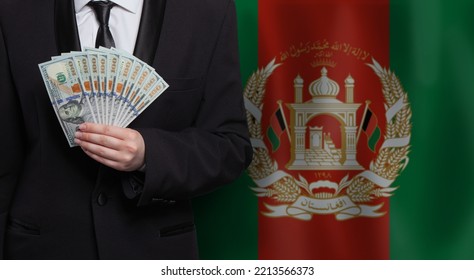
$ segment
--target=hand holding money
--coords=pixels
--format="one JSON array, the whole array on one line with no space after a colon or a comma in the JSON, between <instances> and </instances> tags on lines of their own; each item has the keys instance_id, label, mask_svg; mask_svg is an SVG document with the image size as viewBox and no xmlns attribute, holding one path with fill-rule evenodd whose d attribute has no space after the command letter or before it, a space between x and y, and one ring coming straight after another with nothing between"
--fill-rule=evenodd
<instances>
[{"instance_id":1,"label":"hand holding money","mask_svg":"<svg viewBox=\"0 0 474 280\"><path fill-rule=\"evenodd\" d=\"M87 155L98 162L117 170L122 171L133 171L137 170L144 165L145 149L144 141L140 133L132 129L106 125L90 123L84 123L78 126L78 130L75 134L75 143L81 147Z\"/></svg>"},{"instance_id":2,"label":"hand holding money","mask_svg":"<svg viewBox=\"0 0 474 280\"><path fill-rule=\"evenodd\" d=\"M86 48L85 52L73 52L55 57L50 61L38 64L53 107L61 126L71 148L78 144L75 140L75 133L78 129L79 125L85 122L125 128L137 117L157 98L167 89L168 85L154 69L134 56L116 49L96 49ZM122 167L122 169L129 169L128 163Z\"/></svg>"}]
</instances>

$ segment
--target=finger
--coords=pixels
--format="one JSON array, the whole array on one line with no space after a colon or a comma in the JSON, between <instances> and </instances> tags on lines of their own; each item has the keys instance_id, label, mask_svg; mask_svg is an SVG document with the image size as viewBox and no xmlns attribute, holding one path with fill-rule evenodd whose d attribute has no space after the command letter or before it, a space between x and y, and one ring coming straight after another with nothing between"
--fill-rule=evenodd
<instances>
[{"instance_id":1,"label":"finger","mask_svg":"<svg viewBox=\"0 0 474 280\"><path fill-rule=\"evenodd\" d=\"M90 157L96 161L102 164L117 170L124 171L126 171L120 168L120 163L106 158L101 157L96 154L92 153L89 151L85 149L82 150Z\"/></svg>"},{"instance_id":2,"label":"finger","mask_svg":"<svg viewBox=\"0 0 474 280\"><path fill-rule=\"evenodd\" d=\"M77 144L84 150L99 157L109 160L119 162L121 157L120 158L121 153L119 151L111 149L107 147L95 144L90 142L84 141L81 140L76 138L75 143Z\"/></svg>"},{"instance_id":3,"label":"finger","mask_svg":"<svg viewBox=\"0 0 474 280\"><path fill-rule=\"evenodd\" d=\"M98 155L90 152L90 151L83 149L86 154L93 159L98 162L102 164L117 170L120 171L133 171L138 169L136 167L125 164L123 162L111 160L106 158L101 157Z\"/></svg>"},{"instance_id":4,"label":"finger","mask_svg":"<svg viewBox=\"0 0 474 280\"><path fill-rule=\"evenodd\" d=\"M84 142L87 142L95 144L109 148L115 150L119 150L123 141L114 137L107 135L90 133L79 131L78 130L75 134L75 138L80 140Z\"/></svg>"},{"instance_id":5,"label":"finger","mask_svg":"<svg viewBox=\"0 0 474 280\"><path fill-rule=\"evenodd\" d=\"M127 135L129 129L119 127L100 124L90 123L84 123L79 126L80 131L90 133L98 134L107 135L120 139L126 139Z\"/></svg>"}]
</instances>

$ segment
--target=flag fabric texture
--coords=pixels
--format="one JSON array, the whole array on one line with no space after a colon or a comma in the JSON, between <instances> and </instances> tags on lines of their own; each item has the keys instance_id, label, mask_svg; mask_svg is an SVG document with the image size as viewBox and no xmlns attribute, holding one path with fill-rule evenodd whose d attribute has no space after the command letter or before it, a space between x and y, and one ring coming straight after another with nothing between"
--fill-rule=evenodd
<instances>
[{"instance_id":1,"label":"flag fabric texture","mask_svg":"<svg viewBox=\"0 0 474 280\"><path fill-rule=\"evenodd\" d=\"M471 82L474 62L473 2L469 0L450 1L438 0L235 0L238 14L242 82L244 86L255 72L265 81L262 103L251 96L248 101L261 104L262 116L258 126L253 123L251 128L269 128L276 100L282 100L291 140L281 136L279 149L272 155L270 141L266 135L253 141L260 150L255 156L269 155L266 177L258 177L258 172L251 168L240 179L223 189L194 201L200 254L202 259L474 259L474 172L474 86ZM368 139L375 135L370 128L380 128L380 137L372 152L363 136L357 143L352 136L362 124L364 101L371 99L370 111L378 119L375 126L371 117L366 128ZM372 189L365 194L363 188ZM325 169L323 163L332 166ZM296 184L287 185L285 180Z\"/></svg>"}]
</instances>

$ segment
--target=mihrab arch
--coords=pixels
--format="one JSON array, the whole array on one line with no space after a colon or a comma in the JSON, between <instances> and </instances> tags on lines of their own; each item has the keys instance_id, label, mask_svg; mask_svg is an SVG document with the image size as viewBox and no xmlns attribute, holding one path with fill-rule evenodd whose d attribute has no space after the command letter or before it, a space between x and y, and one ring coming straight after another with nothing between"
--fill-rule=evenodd
<instances>
[{"instance_id":1,"label":"mihrab arch","mask_svg":"<svg viewBox=\"0 0 474 280\"><path fill-rule=\"evenodd\" d=\"M327 70L324 66L321 71L321 77L310 84L309 89L312 99L303 103L303 89L304 81L299 75L294 79L295 97L295 103L286 104L290 111L290 126L292 130L291 137L291 158L286 167L291 170L359 170L364 168L357 161L356 156L357 126L356 113L361 104L353 103L354 85L354 81L350 75L345 79L346 99L345 103L337 99L339 91L339 85L334 81L327 77ZM308 123L311 119L321 115L328 115L337 119L341 126L341 148L335 147L329 134L323 133L324 127L309 127L311 142L314 137L319 137L321 141L319 146L315 146L312 142L308 148L306 143L308 128Z\"/></svg>"}]
</instances>

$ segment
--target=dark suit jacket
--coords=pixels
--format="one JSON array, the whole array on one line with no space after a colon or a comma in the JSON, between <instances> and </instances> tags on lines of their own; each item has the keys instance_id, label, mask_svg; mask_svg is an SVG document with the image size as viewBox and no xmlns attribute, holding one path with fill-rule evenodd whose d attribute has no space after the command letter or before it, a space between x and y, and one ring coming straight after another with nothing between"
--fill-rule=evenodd
<instances>
[{"instance_id":1,"label":"dark suit jacket","mask_svg":"<svg viewBox=\"0 0 474 280\"><path fill-rule=\"evenodd\" d=\"M50 60L51 56L80 48L72 0L1 0L0 5L0 168L0 254L7 258L22 259L189 259L197 257L194 222L189 199L210 191L238 177L250 162L251 154L243 106L238 63L235 10L233 0L166 0L145 0L135 54L153 66L170 85L169 89L132 123L131 127L139 130L145 139L147 171L142 186L137 186L138 180L130 173L119 172L100 165L86 156L80 148L69 148L54 112L41 79L37 64ZM143 187L142 192L135 198L127 198L126 192Z\"/></svg>"}]
</instances>

